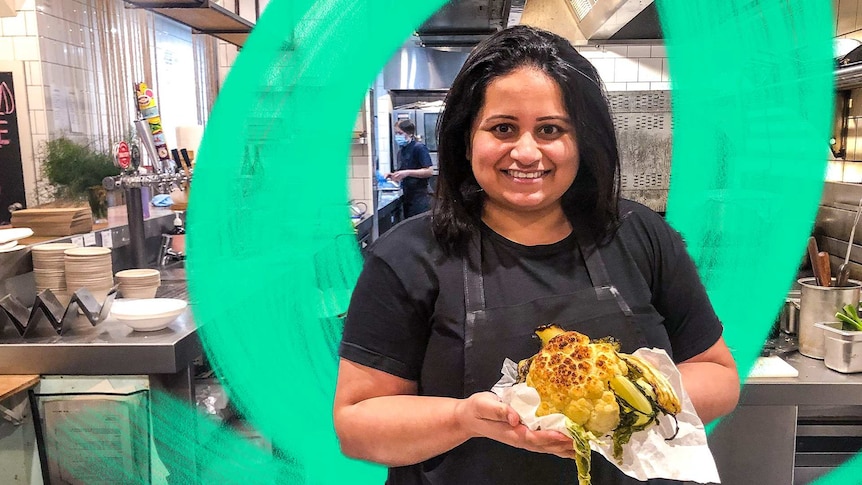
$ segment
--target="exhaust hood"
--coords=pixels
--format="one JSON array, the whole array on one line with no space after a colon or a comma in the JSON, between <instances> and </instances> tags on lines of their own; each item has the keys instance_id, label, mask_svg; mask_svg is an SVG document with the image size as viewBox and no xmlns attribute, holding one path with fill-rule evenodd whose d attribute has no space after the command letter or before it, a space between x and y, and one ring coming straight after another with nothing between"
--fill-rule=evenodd
<instances>
[{"instance_id":1,"label":"exhaust hood","mask_svg":"<svg viewBox=\"0 0 862 485\"><path fill-rule=\"evenodd\" d=\"M451 0L417 30L416 34L422 46L452 48L472 47L489 35L504 28L518 23L527 3L546 0ZM590 41L628 41L661 40L662 36L657 10L653 0L559 0L560 5L552 8L574 19L586 39Z\"/></svg>"},{"instance_id":2,"label":"exhaust hood","mask_svg":"<svg viewBox=\"0 0 862 485\"><path fill-rule=\"evenodd\" d=\"M569 0L582 34L589 40L627 41L644 40L654 40L663 39L657 10L653 0Z\"/></svg>"},{"instance_id":3,"label":"exhaust hood","mask_svg":"<svg viewBox=\"0 0 862 485\"><path fill-rule=\"evenodd\" d=\"M488 36L508 26L508 21L512 0L453 0L446 4L430 18L417 29L416 34L421 45L425 47L472 47Z\"/></svg>"}]
</instances>

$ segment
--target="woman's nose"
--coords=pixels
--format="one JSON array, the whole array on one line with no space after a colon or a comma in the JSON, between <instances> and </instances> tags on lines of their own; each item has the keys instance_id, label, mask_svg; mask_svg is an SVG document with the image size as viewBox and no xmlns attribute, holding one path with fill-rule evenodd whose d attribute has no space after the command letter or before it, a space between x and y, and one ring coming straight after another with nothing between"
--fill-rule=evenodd
<instances>
[{"instance_id":1,"label":"woman's nose","mask_svg":"<svg viewBox=\"0 0 862 485\"><path fill-rule=\"evenodd\" d=\"M536 141L531 133L525 133L519 137L510 153L511 157L519 163L526 165L537 163L541 159L542 155L540 150Z\"/></svg>"}]
</instances>

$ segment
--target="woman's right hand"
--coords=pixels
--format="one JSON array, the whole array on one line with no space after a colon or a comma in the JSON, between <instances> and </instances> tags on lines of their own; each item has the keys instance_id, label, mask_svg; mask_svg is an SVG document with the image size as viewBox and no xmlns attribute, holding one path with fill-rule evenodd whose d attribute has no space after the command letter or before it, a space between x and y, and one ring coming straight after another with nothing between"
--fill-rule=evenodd
<instances>
[{"instance_id":1,"label":"woman's right hand","mask_svg":"<svg viewBox=\"0 0 862 485\"><path fill-rule=\"evenodd\" d=\"M574 458L573 440L565 434L556 431L544 430L531 430L521 423L517 412L510 406L500 401L499 397L491 392L479 392L459 401L455 408L456 418L464 429L473 437L486 437L516 447L535 452L552 454L565 458Z\"/></svg>"}]
</instances>

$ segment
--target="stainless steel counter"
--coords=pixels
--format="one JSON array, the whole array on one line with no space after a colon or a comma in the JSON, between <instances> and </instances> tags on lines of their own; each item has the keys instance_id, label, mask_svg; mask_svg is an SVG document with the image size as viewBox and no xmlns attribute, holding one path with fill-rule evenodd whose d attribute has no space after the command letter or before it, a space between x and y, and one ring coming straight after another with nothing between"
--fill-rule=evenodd
<instances>
[{"instance_id":1,"label":"stainless steel counter","mask_svg":"<svg viewBox=\"0 0 862 485\"><path fill-rule=\"evenodd\" d=\"M153 332L137 332L111 317L93 327L82 315L70 329L61 336L57 335L47 323L41 321L38 336L21 338L9 324L0 337L0 367L4 373L33 374L104 375L176 374L185 370L195 358L201 355L202 349L190 310L186 311L165 329Z\"/></svg>"},{"instance_id":2,"label":"stainless steel counter","mask_svg":"<svg viewBox=\"0 0 862 485\"><path fill-rule=\"evenodd\" d=\"M40 322L35 335L22 338L10 324L0 331L0 367L3 373L84 376L131 375L147 375L151 390L169 394L194 406L195 402L194 360L202 354L202 347L190 309L185 311L165 329L151 332L137 332L111 317L93 327L83 315L60 337L47 322ZM160 436L175 437L174 423L154 418L152 426L153 437L160 456L170 472L169 483L179 483L173 477L196 477L195 473L187 473L198 468L194 446L178 448ZM40 443L39 450L44 477L48 476L44 445ZM164 280L163 288L184 290L186 285ZM194 442L195 426L189 426L190 440ZM37 442L43 438L37 434Z\"/></svg>"},{"instance_id":3,"label":"stainless steel counter","mask_svg":"<svg viewBox=\"0 0 862 485\"><path fill-rule=\"evenodd\" d=\"M756 483L760 485L793 485L806 484L829 471L854 453L841 451L819 450L811 453L798 443L807 439L838 442L855 439L859 432L858 422L862 420L862 373L844 374L828 369L821 360L809 358L795 352L782 358L800 372L799 376L791 378L749 378L741 392L739 405L735 411L721 421L709 437L709 444L715 458L723 484Z\"/></svg>"},{"instance_id":4,"label":"stainless steel counter","mask_svg":"<svg viewBox=\"0 0 862 485\"><path fill-rule=\"evenodd\" d=\"M778 405L821 406L826 404L838 406L845 405L862 405L862 373L848 374L840 373L827 368L822 360L805 357L796 351L782 358L800 372L799 376L792 378L759 378L749 379L742 391L740 405Z\"/></svg>"}]
</instances>

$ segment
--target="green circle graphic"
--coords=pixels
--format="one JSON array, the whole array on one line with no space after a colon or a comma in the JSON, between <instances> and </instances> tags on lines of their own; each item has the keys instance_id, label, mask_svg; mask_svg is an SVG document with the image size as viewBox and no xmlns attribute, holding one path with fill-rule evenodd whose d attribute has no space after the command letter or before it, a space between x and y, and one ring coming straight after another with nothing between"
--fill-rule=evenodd
<instances>
[{"instance_id":1,"label":"green circle graphic","mask_svg":"<svg viewBox=\"0 0 862 485\"><path fill-rule=\"evenodd\" d=\"M445 3L441 0L410 3L368 0L272 0L237 58L214 107L201 146L190 203L187 264L192 303L206 352L240 411L273 442L285 464L286 483L344 483L382 483L386 469L346 458L340 453L331 418L341 320L362 264L349 215L347 180L350 156L367 157L366 148L350 144L350 134L369 86L389 58L419 25ZM726 330L725 336L744 375L755 360L802 255L822 188L832 104L830 4L821 0L769 1L732 0L725 2L665 0L658 2L673 83L673 165L667 218L684 236ZM856 458L853 467L844 466L830 483L849 483L843 474L861 469ZM240 473L221 477L231 483L246 480ZM758 275L752 285L743 275Z\"/></svg>"}]
</instances>

